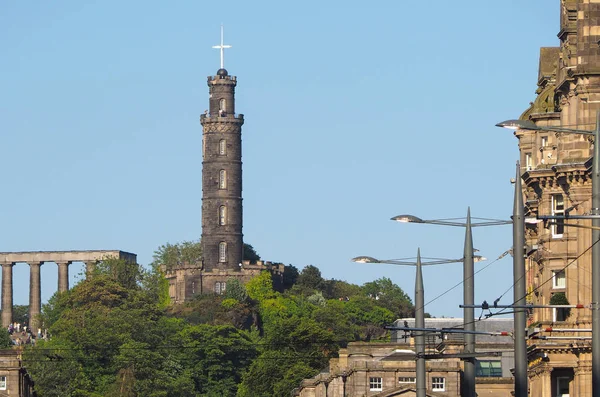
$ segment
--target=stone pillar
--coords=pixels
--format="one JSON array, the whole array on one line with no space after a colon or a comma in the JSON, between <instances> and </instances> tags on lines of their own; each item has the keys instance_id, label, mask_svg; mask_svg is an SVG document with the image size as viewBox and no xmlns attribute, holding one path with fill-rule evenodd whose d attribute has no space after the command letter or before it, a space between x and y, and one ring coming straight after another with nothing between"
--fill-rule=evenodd
<instances>
[{"instance_id":1,"label":"stone pillar","mask_svg":"<svg viewBox=\"0 0 600 397\"><path fill-rule=\"evenodd\" d=\"M30 288L29 311L29 325L30 329L36 330L40 328L41 300L41 286L40 271L42 262L33 262L29 264L30 266Z\"/></svg>"},{"instance_id":2,"label":"stone pillar","mask_svg":"<svg viewBox=\"0 0 600 397\"><path fill-rule=\"evenodd\" d=\"M94 272L96 265L97 261L91 261L89 262L85 262L86 268L86 279L90 279L92 276Z\"/></svg>"},{"instance_id":3,"label":"stone pillar","mask_svg":"<svg viewBox=\"0 0 600 397\"><path fill-rule=\"evenodd\" d=\"M57 261L58 269L58 292L63 292L68 291L69 287L69 275L68 266L69 266L71 262L64 262L58 263Z\"/></svg>"},{"instance_id":4,"label":"stone pillar","mask_svg":"<svg viewBox=\"0 0 600 397\"><path fill-rule=\"evenodd\" d=\"M1 294L2 308L2 327L8 327L11 322L12 324L13 308L13 282L12 280L14 263L2 263L2 290Z\"/></svg>"}]
</instances>

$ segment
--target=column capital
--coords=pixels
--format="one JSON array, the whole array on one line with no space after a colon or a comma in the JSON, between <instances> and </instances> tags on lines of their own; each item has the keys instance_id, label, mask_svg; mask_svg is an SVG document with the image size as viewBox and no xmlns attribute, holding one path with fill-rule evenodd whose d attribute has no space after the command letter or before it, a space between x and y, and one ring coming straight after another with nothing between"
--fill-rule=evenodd
<instances>
[{"instance_id":1,"label":"column capital","mask_svg":"<svg viewBox=\"0 0 600 397\"><path fill-rule=\"evenodd\" d=\"M15 263L13 262L0 262L0 265L4 267L5 266L11 266L11 267L15 265Z\"/></svg>"},{"instance_id":2,"label":"column capital","mask_svg":"<svg viewBox=\"0 0 600 397\"><path fill-rule=\"evenodd\" d=\"M40 261L34 261L27 263L31 266L40 266L44 264L46 262Z\"/></svg>"},{"instance_id":3,"label":"column capital","mask_svg":"<svg viewBox=\"0 0 600 397\"><path fill-rule=\"evenodd\" d=\"M71 265L72 263L72 261L56 261L55 263L58 265Z\"/></svg>"}]
</instances>

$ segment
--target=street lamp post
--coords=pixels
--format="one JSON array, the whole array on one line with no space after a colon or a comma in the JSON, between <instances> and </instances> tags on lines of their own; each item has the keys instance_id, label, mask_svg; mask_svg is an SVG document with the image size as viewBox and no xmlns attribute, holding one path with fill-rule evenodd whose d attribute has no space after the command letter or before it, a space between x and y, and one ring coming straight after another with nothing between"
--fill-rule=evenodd
<instances>
[{"instance_id":1,"label":"street lamp post","mask_svg":"<svg viewBox=\"0 0 600 397\"><path fill-rule=\"evenodd\" d=\"M525 263L525 236L524 232L525 226L523 198L519 163L517 162L516 170L513 215L513 274L514 284L513 289L514 305L524 305L526 296ZM515 397L527 397L528 393L527 359L526 328L526 323L527 309L514 309L514 330L515 344L514 349L515 369L514 373L515 379Z\"/></svg>"},{"instance_id":2,"label":"street lamp post","mask_svg":"<svg viewBox=\"0 0 600 397\"><path fill-rule=\"evenodd\" d=\"M464 313L464 330L468 331L465 335L465 347L464 351L466 354L464 361L464 381L462 395L465 397L476 397L475 387L476 369L474 355L470 356L468 355L475 353L475 326L474 309L466 306L474 306L474 272L472 227L511 224L513 221L481 218L472 218L477 221L472 224L469 207L467 213L466 222L461 222L457 219L424 220L412 215L401 215L391 218L395 221L413 223L425 223L439 225L466 227L464 248L463 271L464 289L463 287Z\"/></svg>"},{"instance_id":3,"label":"street lamp post","mask_svg":"<svg viewBox=\"0 0 600 397\"><path fill-rule=\"evenodd\" d=\"M425 329L424 292L422 269L422 265L433 265L459 262L463 262L465 258L457 259L440 259L432 260L422 263L420 253L420 249L418 249L416 262L412 262L404 260L380 260L367 256L361 256L353 258L352 261L362 263L381 263L386 264L416 266L415 287L415 328ZM426 376L425 353L425 332L417 331L415 338L416 366L416 397L426 397ZM480 256L474 256L471 243L471 252L470 257L472 262L484 260L486 259Z\"/></svg>"},{"instance_id":4,"label":"street lamp post","mask_svg":"<svg viewBox=\"0 0 600 397\"><path fill-rule=\"evenodd\" d=\"M592 232L592 395L595 397L600 397L600 302L600 243L600 218L592 218L592 225L593 227ZM600 215L600 110L596 116L596 126L594 132L585 130L581 130L557 127L541 127L528 120L510 120L497 124L497 126L512 129L522 129L540 131L550 131L575 134L590 135L594 137L594 144L591 176L592 190L592 204L591 215ZM517 169L517 181L520 181L520 173ZM515 319L515 329L517 324Z\"/></svg>"}]
</instances>

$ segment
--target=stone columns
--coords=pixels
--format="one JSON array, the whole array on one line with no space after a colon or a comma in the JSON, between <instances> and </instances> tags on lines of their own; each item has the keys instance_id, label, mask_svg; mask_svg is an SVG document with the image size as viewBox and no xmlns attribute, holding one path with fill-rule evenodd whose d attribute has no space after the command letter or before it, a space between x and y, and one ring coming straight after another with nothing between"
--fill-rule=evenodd
<instances>
[{"instance_id":1,"label":"stone columns","mask_svg":"<svg viewBox=\"0 0 600 397\"><path fill-rule=\"evenodd\" d=\"M86 268L86 279L90 279L93 275L97 262L98 261L87 261L89 262L85 262Z\"/></svg>"},{"instance_id":2,"label":"stone columns","mask_svg":"<svg viewBox=\"0 0 600 397\"><path fill-rule=\"evenodd\" d=\"M58 268L58 292L64 292L68 291L69 287L69 277L68 266L69 266L71 262L57 262Z\"/></svg>"},{"instance_id":3,"label":"stone columns","mask_svg":"<svg viewBox=\"0 0 600 397\"><path fill-rule=\"evenodd\" d=\"M37 330L40 326L41 302L41 288L40 271L42 262L33 262L29 264L30 266L30 288L29 311L29 325L30 329Z\"/></svg>"},{"instance_id":4,"label":"stone columns","mask_svg":"<svg viewBox=\"0 0 600 397\"><path fill-rule=\"evenodd\" d=\"M2 327L8 327L12 323L13 309L13 283L12 279L13 274L12 270L14 263L2 263L2 289L1 293L2 309L2 313L1 317L2 323Z\"/></svg>"}]
</instances>

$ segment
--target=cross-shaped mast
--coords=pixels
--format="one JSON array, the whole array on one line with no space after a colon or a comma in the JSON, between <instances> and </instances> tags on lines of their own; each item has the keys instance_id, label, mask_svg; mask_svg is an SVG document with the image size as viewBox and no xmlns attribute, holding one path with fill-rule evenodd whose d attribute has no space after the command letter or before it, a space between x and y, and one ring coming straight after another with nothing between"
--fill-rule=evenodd
<instances>
[{"instance_id":1,"label":"cross-shaped mast","mask_svg":"<svg viewBox=\"0 0 600 397\"><path fill-rule=\"evenodd\" d=\"M223 32L223 25L221 25L221 40L220 45L213 46L212 48L220 49L220 68L224 70L224 49L227 48L231 48L231 46L229 45L224 45Z\"/></svg>"}]
</instances>

